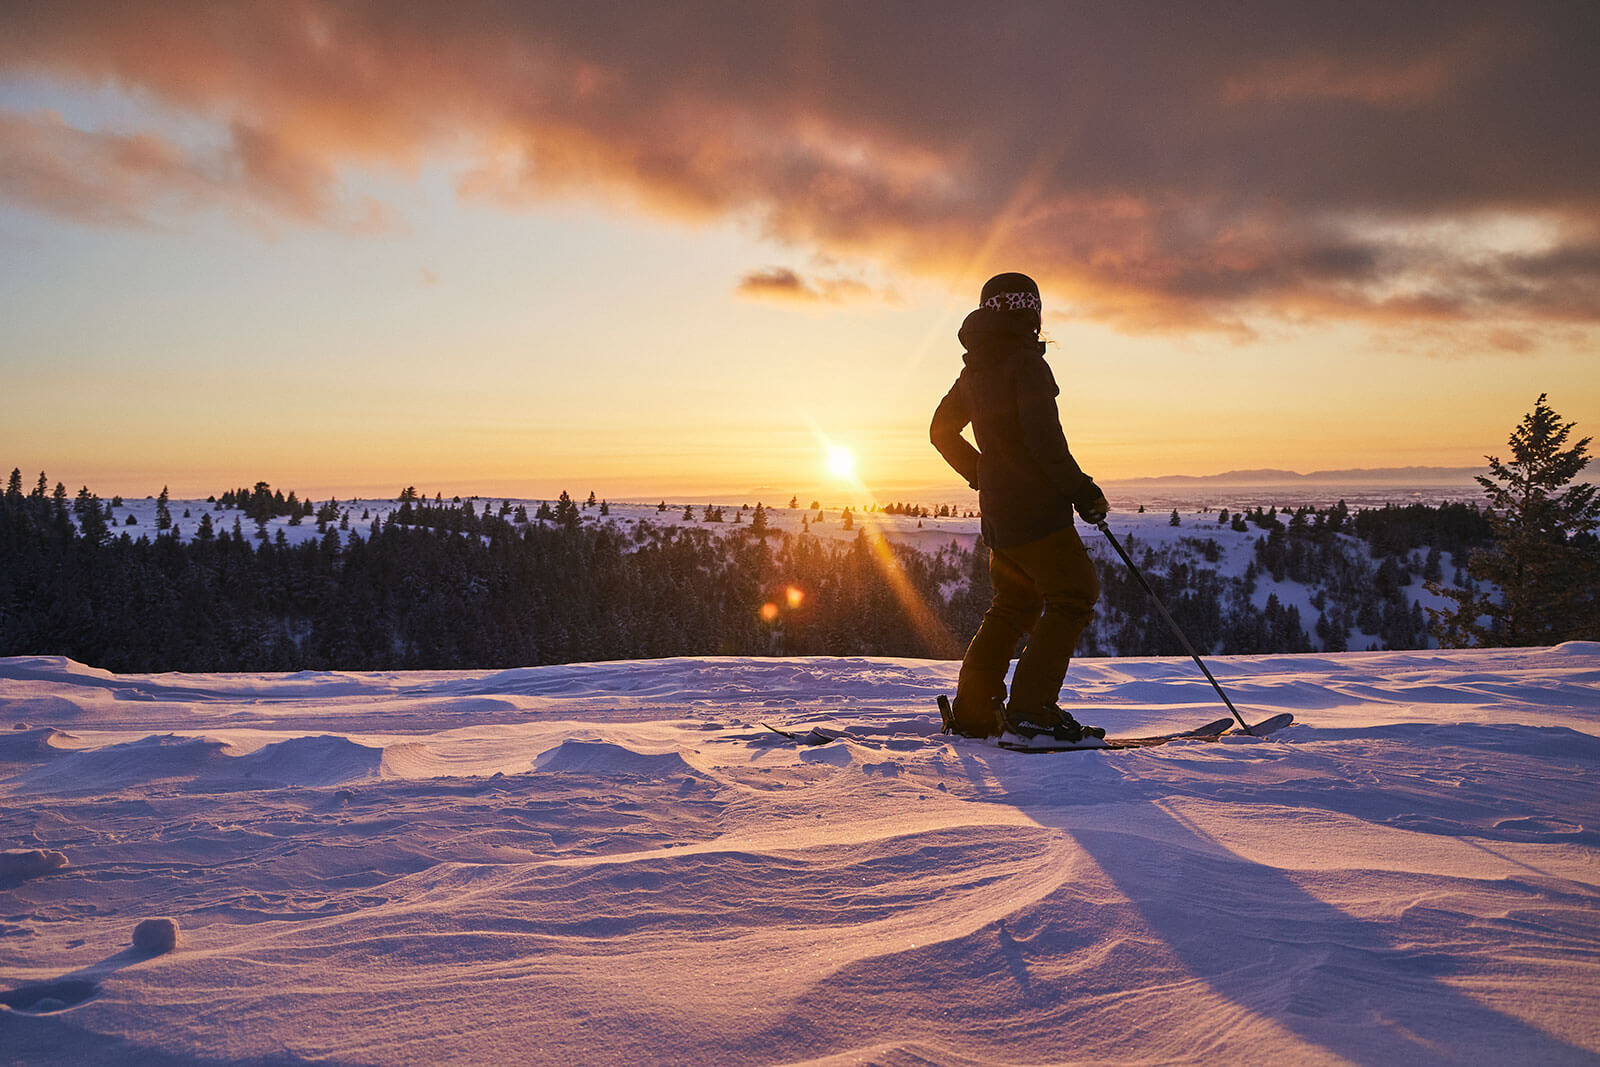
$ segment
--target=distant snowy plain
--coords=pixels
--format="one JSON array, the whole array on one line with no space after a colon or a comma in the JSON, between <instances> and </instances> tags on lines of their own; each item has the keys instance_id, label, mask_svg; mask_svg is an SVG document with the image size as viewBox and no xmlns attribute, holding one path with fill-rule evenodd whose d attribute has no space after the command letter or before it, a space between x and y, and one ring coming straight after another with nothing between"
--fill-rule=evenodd
<instances>
[{"instance_id":1,"label":"distant snowy plain","mask_svg":"<svg viewBox=\"0 0 1600 1067\"><path fill-rule=\"evenodd\" d=\"M0 969L0 1061L20 1063L858 1063L1597 1063L1600 1043L1600 645L1573 643L1547 649L1214 658L1214 671L1252 721L1290 710L1300 723L1276 735L1110 753L1021 754L938 736L933 697L953 689L956 663L876 659L684 659L442 673L118 676L54 657L0 659ZM1189 660L1101 659L1074 663L1064 700L1080 718L1131 735L1197 725L1222 713ZM180 943L165 955L130 949L133 926L153 916L176 919ZM840 728L848 737L807 747L762 725Z\"/></svg>"}]
</instances>

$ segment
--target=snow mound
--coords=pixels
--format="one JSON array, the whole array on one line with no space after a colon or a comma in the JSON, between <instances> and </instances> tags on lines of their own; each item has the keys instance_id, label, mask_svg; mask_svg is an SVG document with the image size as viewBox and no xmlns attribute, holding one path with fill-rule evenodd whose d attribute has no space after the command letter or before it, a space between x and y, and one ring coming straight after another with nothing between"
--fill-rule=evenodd
<instances>
[{"instance_id":1,"label":"snow mound","mask_svg":"<svg viewBox=\"0 0 1600 1067\"><path fill-rule=\"evenodd\" d=\"M11 850L0 852L0 879L13 879L22 880L43 876L68 866L68 858L62 851L31 849L27 850Z\"/></svg>"},{"instance_id":2,"label":"snow mound","mask_svg":"<svg viewBox=\"0 0 1600 1067\"><path fill-rule=\"evenodd\" d=\"M260 784L319 786L332 785L376 777L382 768L385 756L384 748L367 746L336 734L294 738L270 744L254 752L230 760L225 772L230 777L242 777Z\"/></svg>"},{"instance_id":3,"label":"snow mound","mask_svg":"<svg viewBox=\"0 0 1600 1067\"><path fill-rule=\"evenodd\" d=\"M174 778L191 778L219 766L226 759L224 743L210 738L166 734L149 736L132 741L73 752L42 766L25 772L12 782L26 791L61 793L98 793Z\"/></svg>"},{"instance_id":4,"label":"snow mound","mask_svg":"<svg viewBox=\"0 0 1600 1067\"><path fill-rule=\"evenodd\" d=\"M106 670L92 667L64 656L16 656L0 660L0 679L31 679L67 682L89 679L104 681L114 680L117 676Z\"/></svg>"},{"instance_id":5,"label":"snow mound","mask_svg":"<svg viewBox=\"0 0 1600 1067\"><path fill-rule=\"evenodd\" d=\"M164 954L175 949L179 941L179 925L175 919L168 917L158 917L142 920L134 927L131 944L135 950L150 955Z\"/></svg>"},{"instance_id":6,"label":"snow mound","mask_svg":"<svg viewBox=\"0 0 1600 1067\"><path fill-rule=\"evenodd\" d=\"M535 769L548 772L570 772L606 776L666 777L685 774L698 776L700 772L683 759L677 751L654 753L637 751L612 743L600 741L568 740L540 755L534 762Z\"/></svg>"},{"instance_id":7,"label":"snow mound","mask_svg":"<svg viewBox=\"0 0 1600 1067\"><path fill-rule=\"evenodd\" d=\"M82 739L72 734L49 727L39 727L0 735L0 762L34 762L55 758L84 747Z\"/></svg>"},{"instance_id":8,"label":"snow mound","mask_svg":"<svg viewBox=\"0 0 1600 1067\"><path fill-rule=\"evenodd\" d=\"M31 724L80 720L88 717L88 712L80 701L83 690L70 690L72 697L59 695L34 695L18 698L0 698L0 721L7 719L14 720L14 729L26 729ZM4 684L4 679L0 677L0 684Z\"/></svg>"}]
</instances>

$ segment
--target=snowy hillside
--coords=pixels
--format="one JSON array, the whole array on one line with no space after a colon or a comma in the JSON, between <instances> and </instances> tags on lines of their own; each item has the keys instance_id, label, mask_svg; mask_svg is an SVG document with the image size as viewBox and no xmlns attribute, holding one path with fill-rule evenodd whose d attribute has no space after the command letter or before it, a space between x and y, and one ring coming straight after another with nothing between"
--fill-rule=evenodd
<instances>
[{"instance_id":1,"label":"snowy hillside","mask_svg":"<svg viewBox=\"0 0 1600 1067\"><path fill-rule=\"evenodd\" d=\"M1141 512L1132 501L1108 517L1114 535L1125 541L1145 570L1157 576L1181 574L1166 590L1201 650L1237 652L1431 647L1426 609L1446 606L1446 599L1424 590L1424 577L1459 587L1466 551L1422 538L1385 553L1355 534L1353 512L1340 508L1341 531L1324 537L1309 525L1288 526L1292 506L1318 508L1330 518L1329 502L1262 487L1238 500L1212 492L1168 499ZM881 510L773 506L761 512L768 530L791 535L805 534L839 546L864 534L928 554L971 551L978 538L979 518L955 505L936 505L928 511L950 510L949 516L888 513ZM374 533L400 511L394 500L329 501L316 506L330 521L279 516L255 522L240 511L196 500L171 502L170 511L178 539L192 541L204 520L218 533L230 530L249 543L314 544L335 533L337 545ZM627 544L654 543L684 528L727 539L749 533L757 504L695 505L663 502L585 505L579 512L580 526L613 528ZM1106 596L1079 649L1089 655L1179 651L1159 625L1144 625L1149 610L1143 591L1119 592L1105 581ZM548 500L440 500L442 506L509 520L509 530L525 529ZM157 503L149 499L123 502L111 509L110 533L137 539L157 535ZM1127 577L1122 565L1098 531L1080 525L1083 538L1106 576ZM1393 489L1364 499L1374 514L1389 500L1419 496ZM1272 565L1257 547L1277 533L1271 557L1301 565ZM1242 521L1251 507L1274 516L1259 523ZM946 600L959 593L964 578L941 587ZM971 569L956 560L956 573L965 577ZM989 593L985 583L976 599L987 604ZM602 658L606 654L590 650L579 658ZM1204 501L1232 500L1215 508Z\"/></svg>"},{"instance_id":2,"label":"snowy hillside","mask_svg":"<svg viewBox=\"0 0 1600 1067\"><path fill-rule=\"evenodd\" d=\"M1568 644L1551 649L1245 657L1215 660L1215 672L1252 720L1291 710L1301 723L1269 739L1234 738L1115 753L1022 754L938 737L931 703L954 686L955 663L880 659L687 659L443 673L119 676L53 657L0 661L0 1059L10 1062L237 1061L639 1063L889 1062L1597 1062L1600 1045L1600 644ZM1075 662L1067 701L1078 717L1130 735L1193 725L1219 715L1212 693L1187 660L1127 659ZM174 918L179 944L168 953L129 947L136 923ZM848 737L805 747L762 728L761 723L842 728Z\"/></svg>"}]
</instances>

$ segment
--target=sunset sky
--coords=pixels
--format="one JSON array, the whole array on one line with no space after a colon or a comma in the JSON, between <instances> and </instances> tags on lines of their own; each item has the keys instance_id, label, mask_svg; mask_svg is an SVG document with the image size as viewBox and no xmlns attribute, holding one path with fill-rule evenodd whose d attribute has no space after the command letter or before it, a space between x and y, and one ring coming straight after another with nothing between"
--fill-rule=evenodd
<instances>
[{"instance_id":1,"label":"sunset sky","mask_svg":"<svg viewBox=\"0 0 1600 1067\"><path fill-rule=\"evenodd\" d=\"M954 332L990 273L1021 269L1041 281L1064 426L1082 465L1101 480L1258 467L1299 469L1480 464L1542 393L1586 434L1600 429L1600 8L1591 2L1472 4L836 4L271 2L102 4L54 1L0 6L0 463L111 494L204 494L260 479L315 495L428 491L778 500L829 493L828 447L852 449L861 481L882 499L963 489L926 441L929 415L961 366Z\"/></svg>"}]
</instances>

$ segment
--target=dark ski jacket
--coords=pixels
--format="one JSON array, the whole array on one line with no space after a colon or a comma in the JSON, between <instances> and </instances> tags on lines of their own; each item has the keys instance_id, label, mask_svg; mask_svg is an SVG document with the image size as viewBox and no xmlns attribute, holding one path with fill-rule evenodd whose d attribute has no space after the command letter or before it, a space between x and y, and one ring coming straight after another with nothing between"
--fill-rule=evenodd
<instances>
[{"instance_id":1,"label":"dark ski jacket","mask_svg":"<svg viewBox=\"0 0 1600 1067\"><path fill-rule=\"evenodd\" d=\"M938 406L931 423L929 438L947 462L979 492L983 535L990 548L1008 548L1032 542L1072 524L1074 505L1089 505L1103 494L1072 457L1061 427L1055 399L1060 391L1044 358L1045 347L1016 315L980 308L967 316L957 336L965 348L963 371ZM961 435L970 422L977 448Z\"/></svg>"}]
</instances>

